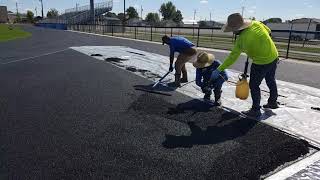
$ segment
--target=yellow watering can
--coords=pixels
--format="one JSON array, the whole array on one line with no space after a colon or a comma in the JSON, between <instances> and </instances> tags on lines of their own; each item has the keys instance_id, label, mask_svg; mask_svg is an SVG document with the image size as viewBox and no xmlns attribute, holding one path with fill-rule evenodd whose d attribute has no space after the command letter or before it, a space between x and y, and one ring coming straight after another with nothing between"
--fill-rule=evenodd
<instances>
[{"instance_id":1,"label":"yellow watering can","mask_svg":"<svg viewBox=\"0 0 320 180\"><path fill-rule=\"evenodd\" d=\"M240 79L237 83L236 87L236 91L235 93L236 97L242 100L246 100L248 98L249 94L249 84L247 80L248 79Z\"/></svg>"},{"instance_id":2,"label":"yellow watering can","mask_svg":"<svg viewBox=\"0 0 320 180\"><path fill-rule=\"evenodd\" d=\"M239 80L236 85L236 93L235 91L236 98L238 98L242 100L246 100L248 98L249 94L249 84L247 80L248 77L247 72L249 62L249 58L247 58L247 62L246 63L244 72L241 76L240 78L239 76Z\"/></svg>"}]
</instances>

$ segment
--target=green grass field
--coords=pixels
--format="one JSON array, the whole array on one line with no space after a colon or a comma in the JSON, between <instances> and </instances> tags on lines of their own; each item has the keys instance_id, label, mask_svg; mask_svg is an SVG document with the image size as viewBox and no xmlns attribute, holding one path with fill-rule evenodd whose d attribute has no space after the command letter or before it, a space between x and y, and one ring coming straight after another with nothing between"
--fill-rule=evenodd
<instances>
[{"instance_id":1,"label":"green grass field","mask_svg":"<svg viewBox=\"0 0 320 180\"><path fill-rule=\"evenodd\" d=\"M26 38L31 36L31 33L24 31L21 28L14 26L13 25L11 30L9 27L9 25L4 24L0 24L0 42L3 42L12 40L20 38Z\"/></svg>"}]
</instances>

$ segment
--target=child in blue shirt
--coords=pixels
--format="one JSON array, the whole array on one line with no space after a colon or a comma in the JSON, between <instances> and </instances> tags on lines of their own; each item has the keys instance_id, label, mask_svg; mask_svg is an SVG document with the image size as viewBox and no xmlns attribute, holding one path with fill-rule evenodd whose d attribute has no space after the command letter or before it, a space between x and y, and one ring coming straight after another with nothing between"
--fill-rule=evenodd
<instances>
[{"instance_id":1,"label":"child in blue shirt","mask_svg":"<svg viewBox=\"0 0 320 180\"><path fill-rule=\"evenodd\" d=\"M202 90L205 95L204 96L204 100L209 100L213 90L215 98L215 102L214 105L219 106L221 105L221 95L222 91L221 89L224 82L228 80L228 76L226 72L227 71L222 71L220 74L219 78L212 82L210 81L213 70L214 71L219 67L221 63L219 60L215 60L214 54L210 54L205 52L200 52L197 58L197 61L193 63L193 66L198 69L196 69L196 83Z\"/></svg>"}]
</instances>

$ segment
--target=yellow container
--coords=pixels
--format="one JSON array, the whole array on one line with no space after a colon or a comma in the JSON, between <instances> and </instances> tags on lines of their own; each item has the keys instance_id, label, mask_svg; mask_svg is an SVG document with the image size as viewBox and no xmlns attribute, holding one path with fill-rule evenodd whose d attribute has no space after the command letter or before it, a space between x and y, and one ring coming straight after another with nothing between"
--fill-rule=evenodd
<instances>
[{"instance_id":1,"label":"yellow container","mask_svg":"<svg viewBox=\"0 0 320 180\"><path fill-rule=\"evenodd\" d=\"M237 98L241 99L242 100L246 100L248 98L249 94L249 84L247 80L248 79L242 79L237 82L236 91L235 93Z\"/></svg>"}]
</instances>

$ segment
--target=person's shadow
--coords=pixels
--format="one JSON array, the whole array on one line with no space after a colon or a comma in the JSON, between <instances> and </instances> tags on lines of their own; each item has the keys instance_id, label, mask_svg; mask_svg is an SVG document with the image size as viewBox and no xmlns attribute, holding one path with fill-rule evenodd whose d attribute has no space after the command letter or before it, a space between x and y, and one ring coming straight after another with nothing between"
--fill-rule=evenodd
<instances>
[{"instance_id":1,"label":"person's shadow","mask_svg":"<svg viewBox=\"0 0 320 180\"><path fill-rule=\"evenodd\" d=\"M178 104L177 106L173 108L174 107L168 108L167 114L170 115L176 115L181 114L190 113L193 115L195 115L197 113L202 113L209 112L214 106L213 104L207 103L197 99L194 99L187 102Z\"/></svg>"},{"instance_id":2,"label":"person's shadow","mask_svg":"<svg viewBox=\"0 0 320 180\"><path fill-rule=\"evenodd\" d=\"M222 115L222 119L217 122L215 126L209 126L205 129L203 129L194 122L189 122L187 123L190 129L191 133L189 136L182 136L170 135L166 134L165 136L166 140L162 143L163 147L170 149L175 148L191 148L195 145L207 145L220 143L225 141L234 139L240 137L244 135L259 122L247 119L240 118L236 120L234 116L239 117L227 112ZM222 126L218 126L221 123L229 120L232 119L232 121Z\"/></svg>"}]
</instances>

